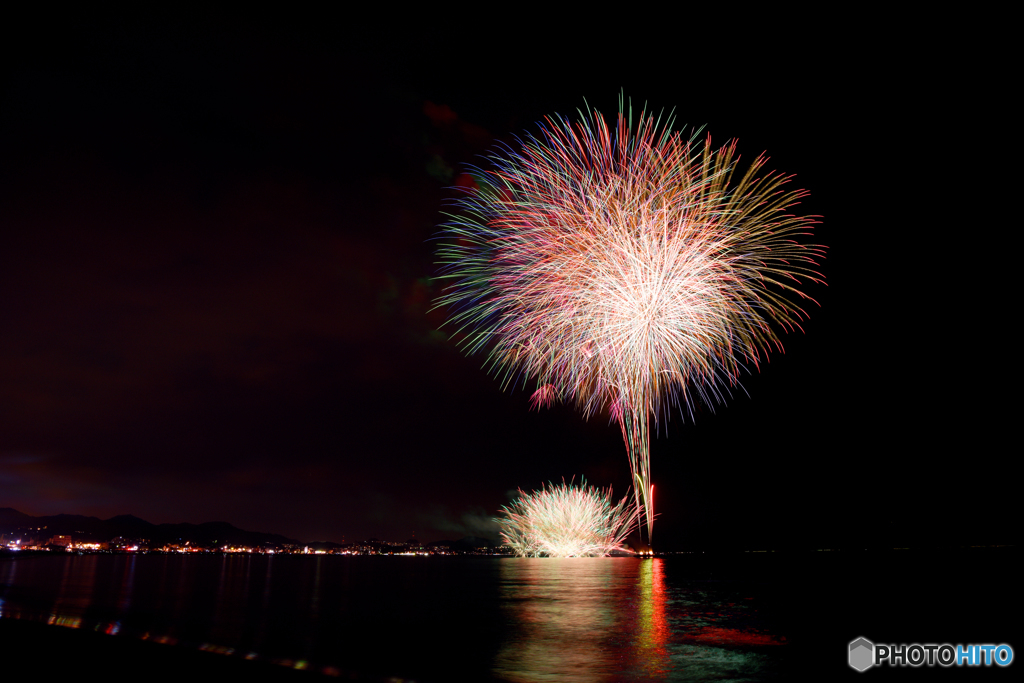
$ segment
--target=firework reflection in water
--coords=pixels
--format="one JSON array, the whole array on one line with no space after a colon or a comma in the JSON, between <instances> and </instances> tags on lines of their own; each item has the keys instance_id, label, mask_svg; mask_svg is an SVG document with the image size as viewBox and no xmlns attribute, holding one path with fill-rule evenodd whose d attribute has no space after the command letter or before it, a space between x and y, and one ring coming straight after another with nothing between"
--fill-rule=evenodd
<instances>
[{"instance_id":1,"label":"firework reflection in water","mask_svg":"<svg viewBox=\"0 0 1024 683\"><path fill-rule=\"evenodd\" d=\"M613 552L626 550L624 543L627 536L636 528L641 511L628 505L628 495L617 504L613 504L611 488L600 491L582 481L579 487L564 482L559 486L551 485L528 494L520 491L520 498L502 510L506 516L494 520L500 525L502 539L521 557L603 557Z\"/></svg>"},{"instance_id":2,"label":"firework reflection in water","mask_svg":"<svg viewBox=\"0 0 1024 683\"><path fill-rule=\"evenodd\" d=\"M450 308L449 322L469 354L490 347L489 366L507 386L521 379L538 382L532 402L536 408L564 399L576 403L586 417L605 410L621 428L631 464L638 512L643 508L649 542L654 518L649 458L650 422L657 426L675 405L692 418L694 403L719 404L749 366L757 367L771 348L782 350L773 323L792 332L806 315L790 298L811 299L798 288L802 281L824 282L816 268L825 248L801 243L817 220L788 213L807 192L785 188L790 178L770 171L758 177L768 158L760 156L733 182L739 159L734 142L718 149L672 129L672 123L641 113L636 123L620 97L620 113L612 130L598 111L576 123L557 116L540 125L540 136L526 135L519 151L507 149L491 156L492 169L473 171L475 183L446 222L438 255L447 288L436 304Z\"/></svg>"}]
</instances>

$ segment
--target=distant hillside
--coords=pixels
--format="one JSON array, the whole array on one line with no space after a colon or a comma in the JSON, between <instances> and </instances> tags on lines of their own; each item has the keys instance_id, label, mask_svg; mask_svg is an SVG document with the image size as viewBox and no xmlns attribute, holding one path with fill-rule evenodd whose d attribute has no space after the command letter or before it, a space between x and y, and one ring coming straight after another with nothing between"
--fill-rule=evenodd
<instances>
[{"instance_id":1,"label":"distant hillside","mask_svg":"<svg viewBox=\"0 0 1024 683\"><path fill-rule=\"evenodd\" d=\"M0 508L0 530L12 525L26 524L35 519L12 508Z\"/></svg>"},{"instance_id":2,"label":"distant hillside","mask_svg":"<svg viewBox=\"0 0 1024 683\"><path fill-rule=\"evenodd\" d=\"M145 538L153 545L188 542L207 547L227 544L251 546L262 545L298 545L299 541L275 534L242 530L226 522L208 522L196 525L188 523L155 525L132 515L118 515L106 520L88 516L63 514L50 516L30 516L10 508L0 508L0 534L28 533L40 537L48 537L56 535L69 535L95 541L107 541L119 537L132 539Z\"/></svg>"}]
</instances>

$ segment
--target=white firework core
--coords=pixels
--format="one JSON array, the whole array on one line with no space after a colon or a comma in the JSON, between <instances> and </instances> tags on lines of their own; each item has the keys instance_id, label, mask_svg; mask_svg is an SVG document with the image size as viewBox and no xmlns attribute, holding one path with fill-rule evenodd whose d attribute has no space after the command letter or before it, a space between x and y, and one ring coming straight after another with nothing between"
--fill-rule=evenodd
<instances>
[{"instance_id":1,"label":"white firework core","mask_svg":"<svg viewBox=\"0 0 1024 683\"><path fill-rule=\"evenodd\" d=\"M528 494L520 492L520 498L502 510L506 516L494 520L499 524L503 540L521 557L603 557L613 552L626 550L625 539L637 527L640 511L628 504L629 495L616 504L612 502L611 489L602 491L586 486L585 480L579 487L568 484L546 487Z\"/></svg>"}]
</instances>

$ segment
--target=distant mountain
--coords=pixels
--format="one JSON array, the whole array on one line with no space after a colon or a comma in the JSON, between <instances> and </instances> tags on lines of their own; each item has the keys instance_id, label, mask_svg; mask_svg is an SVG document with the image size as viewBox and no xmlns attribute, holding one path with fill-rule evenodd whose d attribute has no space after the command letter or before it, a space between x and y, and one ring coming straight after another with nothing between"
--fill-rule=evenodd
<instances>
[{"instance_id":1,"label":"distant mountain","mask_svg":"<svg viewBox=\"0 0 1024 683\"><path fill-rule=\"evenodd\" d=\"M209 522L196 525L188 523L155 525L132 515L118 515L106 520L87 516L63 514L48 516L30 516L10 508L0 508L0 533L33 532L41 536L68 535L94 541L108 541L118 537L130 539L147 539L151 545L158 546L168 543L188 543L207 547L227 544L248 546L265 545L299 545L298 541L280 535L242 530L226 522ZM42 532L34 530L46 527Z\"/></svg>"},{"instance_id":2,"label":"distant mountain","mask_svg":"<svg viewBox=\"0 0 1024 683\"><path fill-rule=\"evenodd\" d=\"M467 536L453 543L449 546L453 551L462 552L471 552L483 548L488 548L492 549L499 545L489 539L478 537Z\"/></svg>"},{"instance_id":3,"label":"distant mountain","mask_svg":"<svg viewBox=\"0 0 1024 683\"><path fill-rule=\"evenodd\" d=\"M108 523L115 524L124 528L137 527L141 529L150 528L152 524L140 518L133 515L126 514L124 515L118 515L105 521Z\"/></svg>"},{"instance_id":4,"label":"distant mountain","mask_svg":"<svg viewBox=\"0 0 1024 683\"><path fill-rule=\"evenodd\" d=\"M32 520L33 518L12 508L0 508L0 531L10 525L20 525L24 523L27 524L28 520Z\"/></svg>"}]
</instances>

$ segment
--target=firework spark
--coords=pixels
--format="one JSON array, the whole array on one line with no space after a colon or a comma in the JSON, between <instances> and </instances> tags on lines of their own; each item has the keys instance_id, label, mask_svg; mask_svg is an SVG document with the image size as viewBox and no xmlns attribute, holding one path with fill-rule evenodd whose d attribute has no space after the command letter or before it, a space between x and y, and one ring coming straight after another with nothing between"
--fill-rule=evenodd
<instances>
[{"instance_id":1,"label":"firework spark","mask_svg":"<svg viewBox=\"0 0 1024 683\"><path fill-rule=\"evenodd\" d=\"M495 520L500 526L502 539L521 557L603 557L614 551L623 551L625 538L636 528L640 511L628 505L628 495L617 504L613 504L611 488L601 491L587 486L584 480L579 487L564 482L561 486L545 487L528 495L520 490L520 498L502 510L506 516Z\"/></svg>"},{"instance_id":2,"label":"firework spark","mask_svg":"<svg viewBox=\"0 0 1024 683\"><path fill-rule=\"evenodd\" d=\"M636 126L622 100L614 130L597 111L575 123L558 115L540 124L540 136L527 135L518 152L507 148L491 156L492 169L473 169L477 185L461 198L447 221L438 254L448 286L436 303L450 308L449 322L463 337L463 347L469 354L490 346L489 366L507 386L521 379L538 382L531 404L538 408L562 399L576 403L586 417L606 409L621 428L633 472L637 509L645 510L648 541L654 525L649 456L650 422L657 427L674 405L691 416L695 400L714 407L738 383L740 373L782 345L771 323L791 332L806 315L790 298L810 299L798 289L802 281L824 282L815 267L825 248L801 243L817 221L788 212L807 192L785 189L790 177L763 171L767 158L762 155L740 174L735 142L714 150L709 140L672 131L671 117L666 123L641 113Z\"/></svg>"}]
</instances>

